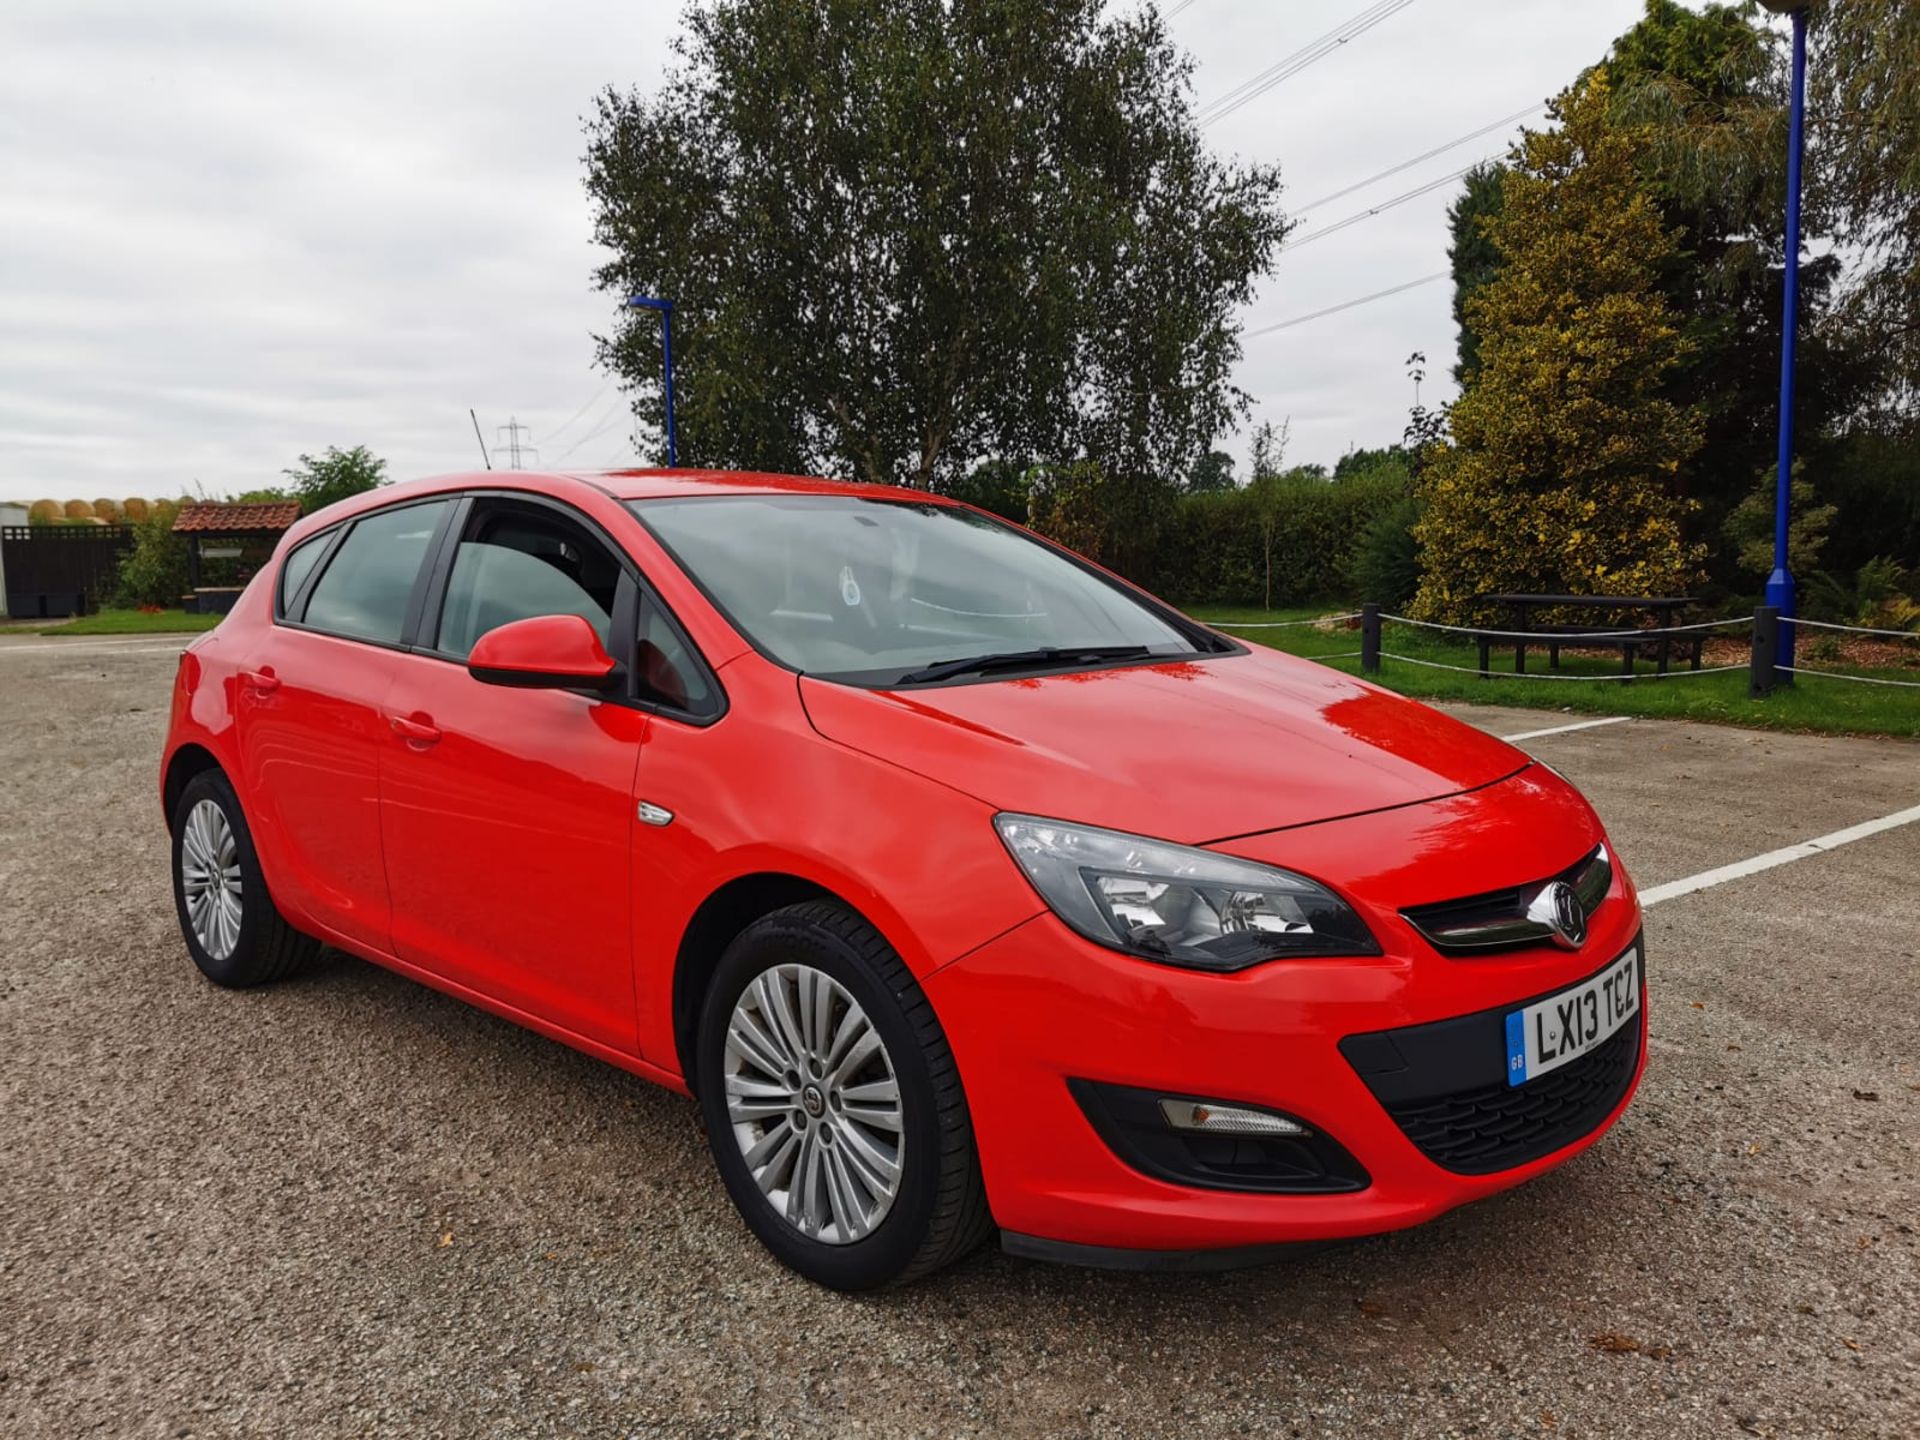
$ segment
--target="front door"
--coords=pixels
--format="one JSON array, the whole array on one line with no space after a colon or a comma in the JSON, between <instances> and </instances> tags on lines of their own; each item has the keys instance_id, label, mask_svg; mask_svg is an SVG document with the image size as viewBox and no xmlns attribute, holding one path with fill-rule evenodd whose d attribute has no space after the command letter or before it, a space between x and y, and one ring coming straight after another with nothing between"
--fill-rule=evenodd
<instances>
[{"instance_id":1,"label":"front door","mask_svg":"<svg viewBox=\"0 0 1920 1440\"><path fill-rule=\"evenodd\" d=\"M483 497L475 501L453 553L439 610L426 616L413 653L401 656L383 707L388 728L381 760L381 830L393 910L392 935L398 957L574 1034L630 1052L636 1047L629 908L634 774L649 717L625 704L580 692L504 688L472 679L463 662L478 637L501 624L531 616L570 613L587 617L616 657L632 650L613 642L616 613L631 623L633 582L602 540L552 506Z\"/></svg>"}]
</instances>

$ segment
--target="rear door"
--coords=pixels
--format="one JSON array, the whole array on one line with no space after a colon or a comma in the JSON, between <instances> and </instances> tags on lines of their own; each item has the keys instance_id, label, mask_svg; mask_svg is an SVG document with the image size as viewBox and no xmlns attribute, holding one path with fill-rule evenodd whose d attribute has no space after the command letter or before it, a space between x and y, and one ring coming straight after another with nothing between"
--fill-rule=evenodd
<instances>
[{"instance_id":1,"label":"rear door","mask_svg":"<svg viewBox=\"0 0 1920 1440\"><path fill-rule=\"evenodd\" d=\"M414 652L401 656L383 707L389 728L381 743L382 839L393 902L393 940L399 957L570 1032L630 1052L636 1047L629 912L634 775L649 716L620 699L587 692L504 688L472 679L463 662L480 635L510 621L538 615L579 614L595 626L611 655L631 666L637 595L634 579L610 542L569 509L534 497L477 496L435 566L436 578Z\"/></svg>"},{"instance_id":2,"label":"rear door","mask_svg":"<svg viewBox=\"0 0 1920 1440\"><path fill-rule=\"evenodd\" d=\"M390 950L390 905L380 843L378 763L389 733L381 705L393 680L401 647L425 597L425 560L454 504L443 498L373 511L304 543L288 554L278 577L274 620L237 680L236 731L254 835L279 902L338 935L385 953Z\"/></svg>"}]
</instances>

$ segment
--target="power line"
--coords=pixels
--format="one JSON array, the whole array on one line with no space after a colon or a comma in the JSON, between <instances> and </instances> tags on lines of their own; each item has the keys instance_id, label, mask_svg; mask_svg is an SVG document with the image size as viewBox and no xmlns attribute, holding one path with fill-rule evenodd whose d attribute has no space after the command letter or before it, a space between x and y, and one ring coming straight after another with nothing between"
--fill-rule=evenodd
<instances>
[{"instance_id":1,"label":"power line","mask_svg":"<svg viewBox=\"0 0 1920 1440\"><path fill-rule=\"evenodd\" d=\"M1376 2L1327 33L1199 109L1197 113L1198 123L1204 126L1212 125L1332 53L1410 4L1414 0L1376 0Z\"/></svg>"},{"instance_id":2,"label":"power line","mask_svg":"<svg viewBox=\"0 0 1920 1440\"><path fill-rule=\"evenodd\" d=\"M612 412L601 423L578 439L552 463L556 467L569 456L583 446L603 433L623 417L621 408L617 404Z\"/></svg>"},{"instance_id":3,"label":"power line","mask_svg":"<svg viewBox=\"0 0 1920 1440\"><path fill-rule=\"evenodd\" d=\"M1483 162L1484 158L1466 167L1393 197L1367 209L1345 217L1300 239L1286 242L1281 246L1280 253L1285 253L1322 239L1462 178Z\"/></svg>"},{"instance_id":4,"label":"power line","mask_svg":"<svg viewBox=\"0 0 1920 1440\"><path fill-rule=\"evenodd\" d=\"M1546 102L1537 102L1517 112L1428 150L1423 153L1294 209L1293 214L1300 215L1372 185L1377 182L1402 172L1461 145L1507 127L1543 109Z\"/></svg>"},{"instance_id":5,"label":"power line","mask_svg":"<svg viewBox=\"0 0 1920 1440\"><path fill-rule=\"evenodd\" d=\"M1163 19L1171 19L1178 15L1195 3L1195 0L1178 0L1180 2L1164 13Z\"/></svg>"},{"instance_id":6,"label":"power line","mask_svg":"<svg viewBox=\"0 0 1920 1440\"><path fill-rule=\"evenodd\" d=\"M1241 339L1253 338L1273 333L1353 308L1446 278L1450 275L1451 271L1438 271L1425 276L1332 306L1244 332Z\"/></svg>"},{"instance_id":7,"label":"power line","mask_svg":"<svg viewBox=\"0 0 1920 1440\"><path fill-rule=\"evenodd\" d=\"M549 445L557 443L558 439L603 396L608 388L613 382L613 377L609 376L591 398L581 406L565 421L549 434Z\"/></svg>"}]
</instances>

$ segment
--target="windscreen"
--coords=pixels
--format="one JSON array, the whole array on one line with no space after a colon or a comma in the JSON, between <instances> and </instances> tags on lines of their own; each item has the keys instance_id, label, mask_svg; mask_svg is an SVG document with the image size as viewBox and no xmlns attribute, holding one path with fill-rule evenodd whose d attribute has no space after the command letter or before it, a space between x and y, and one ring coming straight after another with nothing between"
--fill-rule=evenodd
<instances>
[{"instance_id":1,"label":"windscreen","mask_svg":"<svg viewBox=\"0 0 1920 1440\"><path fill-rule=\"evenodd\" d=\"M1205 642L1151 606L1058 552L979 512L949 506L836 495L727 495L632 501L639 516L749 640L780 663L804 673L871 684L905 683L930 667L973 657L1045 650L1066 652L1139 648L1155 657L1195 654Z\"/></svg>"}]
</instances>

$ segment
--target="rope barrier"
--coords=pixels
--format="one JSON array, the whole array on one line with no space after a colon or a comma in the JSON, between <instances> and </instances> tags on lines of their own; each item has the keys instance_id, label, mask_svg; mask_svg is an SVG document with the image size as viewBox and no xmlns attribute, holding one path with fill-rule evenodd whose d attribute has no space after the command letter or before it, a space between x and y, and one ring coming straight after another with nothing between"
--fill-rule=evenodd
<instances>
[{"instance_id":1,"label":"rope barrier","mask_svg":"<svg viewBox=\"0 0 1920 1440\"><path fill-rule=\"evenodd\" d=\"M1391 659L1424 667L1492 678L1509 678L1527 681L1570 682L1607 682L1620 683L1630 680L1657 680L1682 678L1749 669L1746 664L1709 667L1698 670L1590 675L1577 675L1490 670L1482 673L1477 667L1458 666L1425 660L1382 650L1380 654L1382 659Z\"/></svg>"},{"instance_id":2,"label":"rope barrier","mask_svg":"<svg viewBox=\"0 0 1920 1440\"><path fill-rule=\"evenodd\" d=\"M1820 629L1911 640L1920 640L1920 632L1880 629L1823 622L1795 617L1791 618L1782 616L1780 622L1784 625L1806 626Z\"/></svg>"},{"instance_id":3,"label":"rope barrier","mask_svg":"<svg viewBox=\"0 0 1920 1440\"><path fill-rule=\"evenodd\" d=\"M1287 622L1212 622L1216 630L1292 628L1335 623L1360 618L1360 612L1352 612L1344 614L1331 615Z\"/></svg>"},{"instance_id":4,"label":"rope barrier","mask_svg":"<svg viewBox=\"0 0 1920 1440\"><path fill-rule=\"evenodd\" d=\"M1739 617L1679 626L1611 631L1506 631L1422 621L1383 612L1380 619L1418 627L1464 634L1479 638L1531 640L1540 643L1555 643L1575 649L1582 640L1628 639L1655 640L1663 637L1727 626L1752 625L1752 617Z\"/></svg>"},{"instance_id":5,"label":"rope barrier","mask_svg":"<svg viewBox=\"0 0 1920 1440\"><path fill-rule=\"evenodd\" d=\"M1889 679L1885 678L1846 674L1841 672L1790 666L1776 666L1780 670L1797 675L1806 674L1816 675L1825 678L1857 683L1866 683L1899 688L1911 688L1920 689L1920 682Z\"/></svg>"}]
</instances>

